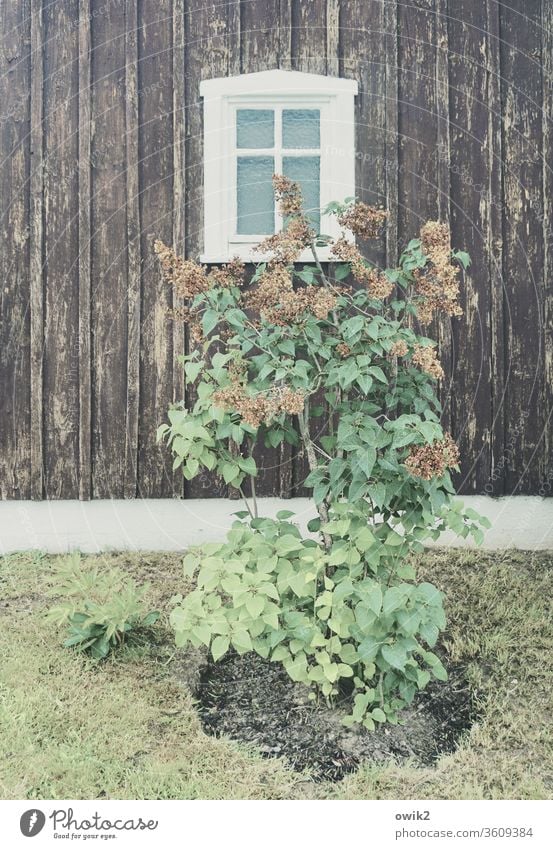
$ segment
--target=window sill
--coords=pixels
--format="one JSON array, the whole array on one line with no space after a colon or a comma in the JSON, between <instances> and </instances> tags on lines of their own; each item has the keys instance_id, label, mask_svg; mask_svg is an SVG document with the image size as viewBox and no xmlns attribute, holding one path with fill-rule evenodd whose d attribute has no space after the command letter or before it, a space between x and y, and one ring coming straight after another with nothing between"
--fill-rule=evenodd
<instances>
[{"instance_id":1,"label":"window sill","mask_svg":"<svg viewBox=\"0 0 553 849\"><path fill-rule=\"evenodd\" d=\"M232 250L226 255L216 255L212 256L204 254L200 255L200 262L207 265L212 264L229 263L233 258L237 257L246 263L252 263L256 264L269 261L271 255L255 253L247 245L236 245L236 250ZM317 250L317 257L319 261L323 263L334 262L339 262L339 260L331 256L331 250L327 247L322 247ZM311 250L305 250L294 264L306 264L315 263Z\"/></svg>"}]
</instances>

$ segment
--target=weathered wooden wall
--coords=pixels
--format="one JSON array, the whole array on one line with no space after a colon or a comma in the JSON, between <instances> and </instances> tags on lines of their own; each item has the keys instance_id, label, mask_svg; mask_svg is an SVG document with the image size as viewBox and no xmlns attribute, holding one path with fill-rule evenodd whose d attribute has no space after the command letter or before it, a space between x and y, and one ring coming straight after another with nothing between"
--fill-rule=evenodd
<instances>
[{"instance_id":1,"label":"weathered wooden wall","mask_svg":"<svg viewBox=\"0 0 553 849\"><path fill-rule=\"evenodd\" d=\"M393 263L400 247L427 217L450 219L455 243L470 250L474 262L466 279L463 320L435 326L452 379L444 386L445 418L462 444L463 472L458 482L463 492L550 494L553 478L550 419L553 400L553 328L551 199L553 188L553 3L549 0L409 0L231 0L215 3L193 0L14 0L0 3L0 322L0 494L1 498L158 497L184 493L182 479L172 476L167 456L155 445L154 432L172 399L183 397L182 376L174 358L185 346L184 332L164 319L172 296L160 281L150 249L156 235L195 255L202 239L202 121L198 82L203 78L280 67L356 78L361 85L357 105L357 192L363 199L385 202L390 211L389 231L372 258ZM290 494L301 482L303 463L285 450L265 455L265 493ZM187 496L223 494L212 479L187 485Z\"/></svg>"}]
</instances>

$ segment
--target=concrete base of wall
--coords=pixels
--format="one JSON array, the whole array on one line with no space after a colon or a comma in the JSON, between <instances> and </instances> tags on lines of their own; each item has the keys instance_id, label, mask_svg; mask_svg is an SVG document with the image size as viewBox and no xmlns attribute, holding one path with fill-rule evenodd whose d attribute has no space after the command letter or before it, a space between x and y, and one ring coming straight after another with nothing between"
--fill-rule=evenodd
<instances>
[{"instance_id":1,"label":"concrete base of wall","mask_svg":"<svg viewBox=\"0 0 553 849\"><path fill-rule=\"evenodd\" d=\"M32 502L26 501L0 501L0 554L29 550L59 553L75 550L86 552L133 550L180 551L192 545L223 539L233 520L232 514L242 508L241 502L221 499L175 500L146 500L129 501L117 500ZM493 527L485 533L484 549L496 550L514 547L523 550L553 550L553 499L521 496L501 499L472 496L462 498L465 504L490 518ZM260 514L273 517L282 509L294 511L298 522L305 533L307 521L316 514L310 499L290 499L265 498L260 500ZM447 532L437 544L456 547L472 546L471 542Z\"/></svg>"}]
</instances>

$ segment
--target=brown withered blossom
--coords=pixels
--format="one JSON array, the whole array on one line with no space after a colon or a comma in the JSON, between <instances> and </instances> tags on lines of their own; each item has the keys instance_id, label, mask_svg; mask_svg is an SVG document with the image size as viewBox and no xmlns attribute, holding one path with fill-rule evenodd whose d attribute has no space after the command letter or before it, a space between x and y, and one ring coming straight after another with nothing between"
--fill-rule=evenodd
<instances>
[{"instance_id":1,"label":"brown withered blossom","mask_svg":"<svg viewBox=\"0 0 553 849\"><path fill-rule=\"evenodd\" d=\"M157 239L154 243L154 250L160 261L164 279L172 285L177 295L186 299L191 299L197 294L208 290L211 285L205 268L192 260L186 260L178 256L174 250Z\"/></svg>"},{"instance_id":2,"label":"brown withered blossom","mask_svg":"<svg viewBox=\"0 0 553 849\"><path fill-rule=\"evenodd\" d=\"M242 286L245 278L245 265L239 258L234 257L231 261L220 268L216 268L209 272L208 279L210 286L217 287L228 288L232 286Z\"/></svg>"},{"instance_id":3,"label":"brown withered blossom","mask_svg":"<svg viewBox=\"0 0 553 849\"><path fill-rule=\"evenodd\" d=\"M290 265L295 262L303 251L312 244L315 235L304 216L299 215L290 219L285 229L264 239L256 249L263 254L272 254L270 264L280 263Z\"/></svg>"},{"instance_id":4,"label":"brown withered blossom","mask_svg":"<svg viewBox=\"0 0 553 849\"><path fill-rule=\"evenodd\" d=\"M428 221L421 227L420 234L423 251L431 262L423 269L418 269L414 272L416 293L422 298L417 305L417 313L419 320L423 323L428 323L436 312L442 312L450 316L457 316L462 314L462 310L458 302L459 290L459 283L458 278L460 270L451 260L450 231L448 225L437 221Z\"/></svg>"},{"instance_id":5,"label":"brown withered blossom","mask_svg":"<svg viewBox=\"0 0 553 849\"><path fill-rule=\"evenodd\" d=\"M427 221L420 227L420 237L424 254L430 255L435 251L440 250L444 250L450 253L450 230L447 224L437 221Z\"/></svg>"},{"instance_id":6,"label":"brown withered blossom","mask_svg":"<svg viewBox=\"0 0 553 849\"><path fill-rule=\"evenodd\" d=\"M265 393L259 393L255 395L249 395L243 383L238 378L228 386L221 389L213 394L213 403L226 411L235 411L248 424L256 428L264 423L269 424L275 417L281 413L292 415L300 413L303 409L305 402L305 396L301 391L292 389L288 387L275 387Z\"/></svg>"},{"instance_id":7,"label":"brown withered blossom","mask_svg":"<svg viewBox=\"0 0 553 849\"><path fill-rule=\"evenodd\" d=\"M327 318L328 314L336 307L337 300L336 296L327 290L314 286L311 286L294 291L283 292L279 298L278 302L273 305L266 304L260 311L264 319L278 326L285 326L305 320L310 314L321 320Z\"/></svg>"},{"instance_id":8,"label":"brown withered blossom","mask_svg":"<svg viewBox=\"0 0 553 849\"><path fill-rule=\"evenodd\" d=\"M199 322L194 322L189 325L189 339L192 344L197 344L201 343L205 339L202 326Z\"/></svg>"},{"instance_id":9,"label":"brown withered blossom","mask_svg":"<svg viewBox=\"0 0 553 849\"><path fill-rule=\"evenodd\" d=\"M382 300L388 297L392 292L394 287L382 272L380 272L375 269L370 269L366 276L366 284L369 295L375 299Z\"/></svg>"},{"instance_id":10,"label":"brown withered blossom","mask_svg":"<svg viewBox=\"0 0 553 849\"><path fill-rule=\"evenodd\" d=\"M414 350L412 357L412 361L420 370L437 379L441 379L444 375L444 371L433 347L416 344Z\"/></svg>"},{"instance_id":11,"label":"brown withered blossom","mask_svg":"<svg viewBox=\"0 0 553 849\"><path fill-rule=\"evenodd\" d=\"M275 197L278 203L280 212L283 217L296 216L302 213L303 200L299 184L282 175L274 174L272 180Z\"/></svg>"},{"instance_id":12,"label":"brown withered blossom","mask_svg":"<svg viewBox=\"0 0 553 849\"><path fill-rule=\"evenodd\" d=\"M380 234L384 223L387 217L386 211L374 207L362 202L356 202L350 206L337 217L341 226L349 230L362 239L370 239L377 238Z\"/></svg>"},{"instance_id":13,"label":"brown withered blossom","mask_svg":"<svg viewBox=\"0 0 553 849\"><path fill-rule=\"evenodd\" d=\"M272 307L279 303L283 294L293 290L293 283L291 274L287 269L281 266L270 266L260 277L257 284L254 289L244 294L243 299L244 305L254 310L259 311L266 307Z\"/></svg>"},{"instance_id":14,"label":"brown withered blossom","mask_svg":"<svg viewBox=\"0 0 553 849\"><path fill-rule=\"evenodd\" d=\"M392 344L389 352L390 356L395 357L401 357L405 356L408 352L408 347L407 343L403 340L398 340Z\"/></svg>"},{"instance_id":15,"label":"brown withered blossom","mask_svg":"<svg viewBox=\"0 0 553 849\"><path fill-rule=\"evenodd\" d=\"M337 258L343 262L349 263L351 267L352 273L357 282L364 284L367 288L369 295L376 299L384 299L390 295L393 290L393 286L383 273L367 265L361 253L357 247L342 236L332 245L332 254Z\"/></svg>"},{"instance_id":16,"label":"brown withered blossom","mask_svg":"<svg viewBox=\"0 0 553 849\"><path fill-rule=\"evenodd\" d=\"M341 341L336 347L336 351L340 357L344 358L348 357L351 353L351 349L347 343Z\"/></svg>"},{"instance_id":17,"label":"brown withered blossom","mask_svg":"<svg viewBox=\"0 0 553 849\"><path fill-rule=\"evenodd\" d=\"M460 458L459 449L450 434L445 434L444 439L428 445L412 447L404 464L411 475L427 480L442 476L448 468L456 467L459 463Z\"/></svg>"}]
</instances>

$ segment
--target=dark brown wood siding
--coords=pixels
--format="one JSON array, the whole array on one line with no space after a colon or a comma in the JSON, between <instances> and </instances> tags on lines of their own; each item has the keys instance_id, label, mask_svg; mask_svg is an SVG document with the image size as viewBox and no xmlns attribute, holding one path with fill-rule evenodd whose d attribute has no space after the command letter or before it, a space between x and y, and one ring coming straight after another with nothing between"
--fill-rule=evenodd
<instances>
[{"instance_id":1,"label":"dark brown wood siding","mask_svg":"<svg viewBox=\"0 0 553 849\"><path fill-rule=\"evenodd\" d=\"M553 402L552 192L553 188L553 14L551 0L410 0L409 4L382 0L229 0L215 4L197 0L16 0L0 4L0 498L46 498L210 496L227 494L210 475L184 486L154 435L170 401L184 397L182 373L175 356L187 346L184 329L165 320L173 297L161 281L150 249L156 235L195 256L202 246L202 112L198 86L202 79L280 67L357 79L357 194L364 199L385 203L391 213L386 237L372 249L374 261L393 263L400 248L429 216L450 221L455 244L469 250L474 261L463 283L464 318L433 326L450 376L443 386L444 418L460 442L464 464L457 485L465 493L550 495L553 485L550 420ZM304 463L287 449L263 453L261 494L295 494L301 485Z\"/></svg>"}]
</instances>

